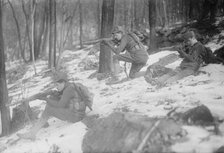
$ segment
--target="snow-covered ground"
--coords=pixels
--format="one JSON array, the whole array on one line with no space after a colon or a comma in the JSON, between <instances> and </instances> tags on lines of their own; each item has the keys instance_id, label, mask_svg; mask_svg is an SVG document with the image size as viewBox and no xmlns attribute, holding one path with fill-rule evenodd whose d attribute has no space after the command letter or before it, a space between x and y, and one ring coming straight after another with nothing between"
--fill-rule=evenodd
<instances>
[{"instance_id":1,"label":"snow-covered ground","mask_svg":"<svg viewBox=\"0 0 224 153\"><path fill-rule=\"evenodd\" d=\"M205 104L211 111L214 116L224 119L224 76L224 66L222 65L212 64L202 68L201 71L205 71L207 73L202 73L196 76L189 76L170 86L157 90L145 81L143 76L133 80L124 82L120 84L108 85L105 84L105 80L99 81L96 78L92 79L87 78L96 71L94 70L83 71L82 67L78 67L79 62L84 58L87 57L87 52L82 50L76 51L70 51L68 50L63 53L63 58L68 60L63 63L63 67L67 69L69 76L72 81L83 83L85 85L95 94L93 107L93 111L87 113L90 115L97 114L101 117L105 117L117 110L124 110L146 115L150 117L161 117L166 115L172 108L177 107L181 110L185 110L199 105L200 104ZM47 152L55 145L60 147L60 151L64 153L70 152L81 153L82 151L81 147L83 138L88 129L87 129L86 125L81 122L73 124L65 122L52 118L49 122L50 126L48 128L44 128L39 132L35 141L24 140L14 141L18 138L15 133L7 137L0 138L0 150L5 153L40 152ZM224 144L224 137L215 135L201 127L189 126L185 126L183 127L187 132L188 141L177 143L171 147L176 152L204 152L212 152L219 147ZM34 77L24 84L27 89L25 97L29 97L29 96L39 92L48 84L52 81L49 77L44 77L41 75ZM147 66L156 62L161 58L175 52L169 51L164 51L149 56L148 65L141 70L146 71ZM44 109L45 103L39 100L35 100L30 103L32 107L37 106L42 110ZM168 65L169 68L175 68L182 61L177 59L177 61ZM38 71L39 73L43 69L44 62L39 61L37 65ZM26 75L28 77L33 75L33 71L28 71ZM23 132L27 130L30 125L25 126L27 127L17 132ZM224 135L224 126L223 124L219 126ZM124 72L120 75L121 79L126 77ZM10 94L16 94L11 92L10 92Z\"/></svg>"}]
</instances>

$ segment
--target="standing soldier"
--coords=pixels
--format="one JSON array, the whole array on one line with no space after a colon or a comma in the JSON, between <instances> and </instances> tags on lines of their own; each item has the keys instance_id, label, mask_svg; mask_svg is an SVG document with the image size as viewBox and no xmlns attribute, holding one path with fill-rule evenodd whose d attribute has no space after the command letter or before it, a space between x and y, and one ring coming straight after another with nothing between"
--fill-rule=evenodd
<instances>
[{"instance_id":1,"label":"standing soldier","mask_svg":"<svg viewBox=\"0 0 224 153\"><path fill-rule=\"evenodd\" d=\"M116 47L111 43L107 41L103 41L104 44L108 45L115 54L113 57L114 69L114 73L112 78L111 83L117 82L119 80L117 74L118 76L119 70L119 61L121 61L128 62L132 64L131 67L129 74L129 78L133 79L133 78L137 77L137 73L146 65L148 58L148 54L145 48L138 38L134 33L130 33L126 34L125 33L122 27L118 26L116 26L112 33L115 40L117 40L119 43L117 47ZM120 53L126 51L124 50L128 51L124 54L120 54Z\"/></svg>"}]
</instances>

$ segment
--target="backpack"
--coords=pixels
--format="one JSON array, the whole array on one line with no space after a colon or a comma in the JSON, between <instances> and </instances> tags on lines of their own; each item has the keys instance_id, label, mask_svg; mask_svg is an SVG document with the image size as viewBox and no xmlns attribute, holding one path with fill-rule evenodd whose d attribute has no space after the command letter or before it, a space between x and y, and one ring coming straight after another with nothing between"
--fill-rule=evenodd
<instances>
[{"instance_id":1,"label":"backpack","mask_svg":"<svg viewBox=\"0 0 224 153\"><path fill-rule=\"evenodd\" d=\"M213 54L212 50L208 47L205 47L205 52L202 56L202 58L205 63L205 64L216 63L220 63L223 61L221 60Z\"/></svg>"},{"instance_id":2,"label":"backpack","mask_svg":"<svg viewBox=\"0 0 224 153\"><path fill-rule=\"evenodd\" d=\"M87 87L80 83L75 83L73 84L76 90L80 96L82 101L84 101L87 107L91 110L92 110L93 100L94 94L89 91Z\"/></svg>"},{"instance_id":3,"label":"backpack","mask_svg":"<svg viewBox=\"0 0 224 153\"><path fill-rule=\"evenodd\" d=\"M136 42L134 43L137 43L138 44L140 48L144 48L144 46L140 40L140 39L135 33L131 32L127 34Z\"/></svg>"}]
</instances>

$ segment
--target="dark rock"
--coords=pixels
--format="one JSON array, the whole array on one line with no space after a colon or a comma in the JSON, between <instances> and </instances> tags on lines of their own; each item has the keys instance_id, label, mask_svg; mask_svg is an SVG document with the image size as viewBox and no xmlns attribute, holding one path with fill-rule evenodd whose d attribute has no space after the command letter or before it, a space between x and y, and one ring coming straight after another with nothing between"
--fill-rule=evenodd
<instances>
[{"instance_id":1,"label":"dark rock","mask_svg":"<svg viewBox=\"0 0 224 153\"><path fill-rule=\"evenodd\" d=\"M218 148L218 150L213 153L224 153L224 146L220 146L222 147Z\"/></svg>"},{"instance_id":2,"label":"dark rock","mask_svg":"<svg viewBox=\"0 0 224 153\"><path fill-rule=\"evenodd\" d=\"M224 62L224 46L223 46L220 48L215 50L213 54L218 58L219 58L222 63L224 64L223 60Z\"/></svg>"},{"instance_id":3,"label":"dark rock","mask_svg":"<svg viewBox=\"0 0 224 153\"><path fill-rule=\"evenodd\" d=\"M144 76L144 77L146 81L147 82L153 85L152 83L154 79L168 73L171 73L172 71L172 69L164 67L165 66L157 65L152 65L148 67Z\"/></svg>"},{"instance_id":4,"label":"dark rock","mask_svg":"<svg viewBox=\"0 0 224 153\"><path fill-rule=\"evenodd\" d=\"M100 80L104 80L110 77L111 75L111 73L97 73L96 76L97 80L102 81Z\"/></svg>"},{"instance_id":5,"label":"dark rock","mask_svg":"<svg viewBox=\"0 0 224 153\"><path fill-rule=\"evenodd\" d=\"M26 122L31 121L37 119L37 114L36 112L32 110L30 106L25 104L26 103L21 103L23 104L16 106L18 107L13 108L12 115L11 125L12 129L11 128L12 132L13 132L17 130L23 126Z\"/></svg>"},{"instance_id":6,"label":"dark rock","mask_svg":"<svg viewBox=\"0 0 224 153\"><path fill-rule=\"evenodd\" d=\"M207 106L203 105L199 105L201 106L198 106L189 110L183 114L182 119L185 123L189 124L204 125L210 125L214 123L214 118L211 113Z\"/></svg>"},{"instance_id":7,"label":"dark rock","mask_svg":"<svg viewBox=\"0 0 224 153\"><path fill-rule=\"evenodd\" d=\"M158 119L154 118L150 118L134 114L126 113L114 113L109 116L105 118L101 118L96 121L93 127L90 128L84 138L82 148L84 153L127 153L137 149L137 148L142 141L145 136L152 128ZM168 119L161 119L159 125L152 132L147 142L142 151L145 152L170 152L169 147L172 143L171 138L173 138L177 135L181 135L182 131L181 127L172 120Z\"/></svg>"},{"instance_id":8,"label":"dark rock","mask_svg":"<svg viewBox=\"0 0 224 153\"><path fill-rule=\"evenodd\" d=\"M165 67L167 65L174 62L179 59L178 55L174 53L172 54L170 54L164 57L159 59L159 61L148 67L144 76L144 77L146 81L147 82L151 84L152 84L154 78L160 77L161 76L165 74L172 73L173 73L173 70L169 68Z\"/></svg>"}]
</instances>

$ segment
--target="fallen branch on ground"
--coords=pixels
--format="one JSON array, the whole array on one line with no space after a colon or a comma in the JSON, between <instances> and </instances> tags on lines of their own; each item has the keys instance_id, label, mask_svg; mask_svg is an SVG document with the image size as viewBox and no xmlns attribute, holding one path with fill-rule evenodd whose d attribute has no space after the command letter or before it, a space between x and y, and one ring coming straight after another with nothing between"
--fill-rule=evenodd
<instances>
[{"instance_id":1,"label":"fallen branch on ground","mask_svg":"<svg viewBox=\"0 0 224 153\"><path fill-rule=\"evenodd\" d=\"M157 128L161 121L162 120L160 120L156 121L156 122L150 130L149 130L144 138L138 147L137 150L132 151L132 153L141 153L142 150L146 143L148 139L151 135L153 131Z\"/></svg>"}]
</instances>

